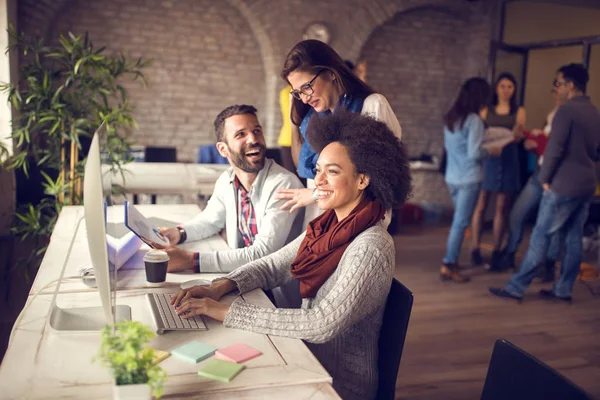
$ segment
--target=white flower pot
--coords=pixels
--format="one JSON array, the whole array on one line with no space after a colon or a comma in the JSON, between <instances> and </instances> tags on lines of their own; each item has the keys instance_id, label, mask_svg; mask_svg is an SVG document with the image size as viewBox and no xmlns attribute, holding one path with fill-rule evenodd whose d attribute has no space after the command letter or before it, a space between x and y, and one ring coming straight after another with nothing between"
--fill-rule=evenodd
<instances>
[{"instance_id":1,"label":"white flower pot","mask_svg":"<svg viewBox=\"0 0 600 400\"><path fill-rule=\"evenodd\" d=\"M132 384L130 385L113 385L113 396L114 400L152 400L151 387L147 384Z\"/></svg>"}]
</instances>

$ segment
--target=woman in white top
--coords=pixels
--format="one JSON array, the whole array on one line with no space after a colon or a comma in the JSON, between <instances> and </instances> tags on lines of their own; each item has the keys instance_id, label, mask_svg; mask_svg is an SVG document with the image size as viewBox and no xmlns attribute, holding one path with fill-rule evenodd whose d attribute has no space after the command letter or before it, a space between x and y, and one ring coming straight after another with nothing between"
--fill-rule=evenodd
<instances>
[{"instance_id":1,"label":"woman in white top","mask_svg":"<svg viewBox=\"0 0 600 400\"><path fill-rule=\"evenodd\" d=\"M305 40L295 45L286 57L281 76L292 88L290 93L292 97L290 114L292 123L292 156L300 176L307 179L308 188L279 190L278 199L288 199L282 208L292 210L309 206L305 212L305 224L319 214L316 204L313 182L318 154L311 149L306 139L308 123L314 114L326 115L334 112L340 108L370 116L386 124L398 139L401 139L401 127L385 96L377 93L353 73L338 54L329 45L317 40Z\"/></svg>"}]
</instances>

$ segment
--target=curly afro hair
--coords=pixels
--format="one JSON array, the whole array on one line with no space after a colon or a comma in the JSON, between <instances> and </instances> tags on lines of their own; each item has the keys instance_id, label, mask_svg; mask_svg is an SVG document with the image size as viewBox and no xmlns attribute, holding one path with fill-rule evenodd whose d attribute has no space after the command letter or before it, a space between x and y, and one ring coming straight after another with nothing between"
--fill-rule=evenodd
<instances>
[{"instance_id":1,"label":"curly afro hair","mask_svg":"<svg viewBox=\"0 0 600 400\"><path fill-rule=\"evenodd\" d=\"M410 168L406 151L402 143L385 124L370 117L340 109L330 116L319 116L315 114L311 119L307 131L307 138L312 149L319 154L329 143L337 142L344 146L357 172L369 176L371 182L366 189L367 196L382 203L386 210L404 204L411 191L411 181Z\"/></svg>"}]
</instances>

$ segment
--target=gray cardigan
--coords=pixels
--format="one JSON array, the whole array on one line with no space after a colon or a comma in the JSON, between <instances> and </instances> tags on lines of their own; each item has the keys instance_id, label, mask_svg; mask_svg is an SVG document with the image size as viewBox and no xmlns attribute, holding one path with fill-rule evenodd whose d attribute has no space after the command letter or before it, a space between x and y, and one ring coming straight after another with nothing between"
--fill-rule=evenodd
<instances>
[{"instance_id":1,"label":"gray cardigan","mask_svg":"<svg viewBox=\"0 0 600 400\"><path fill-rule=\"evenodd\" d=\"M599 159L600 145L600 112L591 102L589 96L577 96L568 101L558 109L553 120L548 144L544 154L544 159L539 176L540 183L550 183L552 191L562 196L593 196L596 187L595 164Z\"/></svg>"},{"instance_id":2,"label":"gray cardigan","mask_svg":"<svg viewBox=\"0 0 600 400\"><path fill-rule=\"evenodd\" d=\"M335 271L319 290L314 298L302 300L302 309L268 309L247 303L241 298L234 300L224 322L225 326L267 334L302 339L332 376L334 388L343 399L375 399L378 382L378 341L386 299L391 285L395 263L395 252L393 240L380 223L358 235L346 249ZM295 240L277 252L248 264L230 273L226 278L234 280L241 294L256 288L269 289L283 285L292 279L290 266L305 235L303 234Z\"/></svg>"}]
</instances>

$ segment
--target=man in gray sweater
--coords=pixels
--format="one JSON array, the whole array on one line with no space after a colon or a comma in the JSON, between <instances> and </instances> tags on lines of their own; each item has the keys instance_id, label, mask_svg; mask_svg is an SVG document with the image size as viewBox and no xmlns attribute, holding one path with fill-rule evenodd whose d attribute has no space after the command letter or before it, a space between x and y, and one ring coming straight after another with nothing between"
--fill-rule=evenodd
<instances>
[{"instance_id":1,"label":"man in gray sweater","mask_svg":"<svg viewBox=\"0 0 600 400\"><path fill-rule=\"evenodd\" d=\"M600 112L585 94L589 76L584 66L580 64L569 64L558 69L554 84L559 97L568 100L557 111L552 124L551 135L544 156L544 160L539 176L544 192L527 252L519 270L503 288L490 288L490 292L495 296L520 300L536 273L536 266L543 261L552 233L562 230L564 239L564 254L562 259L560 276L552 290L541 290L540 295L544 298L570 302L572 298L572 289L578 273L582 257L582 244L583 228L587 218L590 202L596 188L595 164L600 158Z\"/></svg>"}]
</instances>

